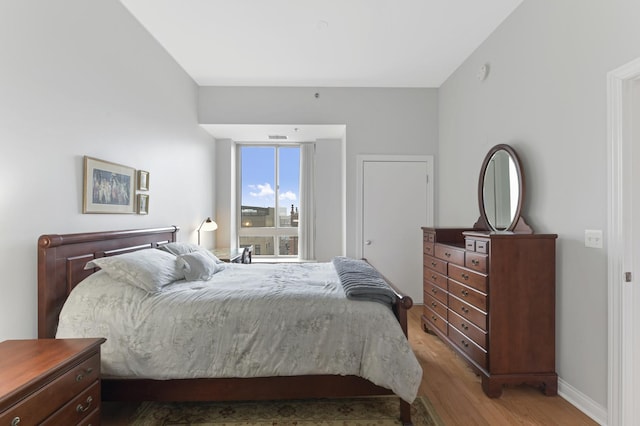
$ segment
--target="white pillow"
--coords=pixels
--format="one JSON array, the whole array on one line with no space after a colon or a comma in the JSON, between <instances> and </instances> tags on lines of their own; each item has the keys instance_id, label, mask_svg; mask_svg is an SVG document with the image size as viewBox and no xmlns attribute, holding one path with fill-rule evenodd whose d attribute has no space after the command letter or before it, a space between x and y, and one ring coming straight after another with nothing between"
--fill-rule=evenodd
<instances>
[{"instance_id":1,"label":"white pillow","mask_svg":"<svg viewBox=\"0 0 640 426\"><path fill-rule=\"evenodd\" d=\"M178 267L181 268L187 281L204 281L208 280L216 273L225 267L221 264L217 264L211 257L207 255L208 251L197 251L184 254L178 256Z\"/></svg>"},{"instance_id":2,"label":"white pillow","mask_svg":"<svg viewBox=\"0 0 640 426\"><path fill-rule=\"evenodd\" d=\"M114 279L124 282L142 289L150 293L155 293L161 291L163 287L178 280L184 279L184 274L180 268L178 268L176 256L163 251L152 249L145 249L137 251L109 257L98 258L88 262L85 266L85 270L97 267L103 270Z\"/></svg>"},{"instance_id":3,"label":"white pillow","mask_svg":"<svg viewBox=\"0 0 640 426\"><path fill-rule=\"evenodd\" d=\"M220 260L210 251L198 245L192 243L180 242L170 242L157 247L159 249L167 252L177 256L190 253L197 252L204 252L209 257L216 262L220 264L225 262Z\"/></svg>"}]
</instances>

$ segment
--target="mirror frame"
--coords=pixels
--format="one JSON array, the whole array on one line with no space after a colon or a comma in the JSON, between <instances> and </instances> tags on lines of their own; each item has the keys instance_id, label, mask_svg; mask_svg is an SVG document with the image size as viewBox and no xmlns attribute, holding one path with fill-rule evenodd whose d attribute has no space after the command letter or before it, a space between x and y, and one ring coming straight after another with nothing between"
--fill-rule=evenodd
<instances>
[{"instance_id":1,"label":"mirror frame","mask_svg":"<svg viewBox=\"0 0 640 426\"><path fill-rule=\"evenodd\" d=\"M510 145L504 144L498 144L491 148L485 157L480 170L478 185L478 199L480 216L474 227L476 229L481 229L493 232L502 232L525 233L529 234L533 233L532 228L527 224L522 216L522 210L526 192L525 178L522 166L519 158L515 151ZM513 159L518 176L519 186L519 197L515 214L509 226L505 229L496 229L487 219L484 201L484 187L485 175L488 165L492 158L498 151L505 151Z\"/></svg>"}]
</instances>

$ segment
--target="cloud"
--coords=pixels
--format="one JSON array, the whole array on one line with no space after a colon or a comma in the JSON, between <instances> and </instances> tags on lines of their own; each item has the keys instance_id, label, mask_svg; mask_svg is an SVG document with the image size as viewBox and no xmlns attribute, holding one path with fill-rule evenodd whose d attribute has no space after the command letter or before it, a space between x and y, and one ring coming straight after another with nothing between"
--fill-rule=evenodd
<instances>
[{"instance_id":1,"label":"cloud","mask_svg":"<svg viewBox=\"0 0 640 426\"><path fill-rule=\"evenodd\" d=\"M249 193L251 196L260 198L272 196L276 193L275 192L269 183L264 183L266 184L248 185L249 189L253 189L255 191L250 191Z\"/></svg>"},{"instance_id":2,"label":"cloud","mask_svg":"<svg viewBox=\"0 0 640 426\"><path fill-rule=\"evenodd\" d=\"M296 194L291 191L287 191L285 192L280 194L279 199L282 200L295 201L297 198Z\"/></svg>"}]
</instances>

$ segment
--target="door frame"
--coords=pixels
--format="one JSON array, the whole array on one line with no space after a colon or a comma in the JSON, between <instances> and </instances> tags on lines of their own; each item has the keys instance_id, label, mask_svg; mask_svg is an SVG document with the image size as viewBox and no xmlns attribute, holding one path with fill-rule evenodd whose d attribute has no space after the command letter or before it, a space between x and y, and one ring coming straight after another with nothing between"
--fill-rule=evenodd
<instances>
[{"instance_id":1,"label":"door frame","mask_svg":"<svg viewBox=\"0 0 640 426\"><path fill-rule=\"evenodd\" d=\"M369 161L382 162L425 162L427 166L427 201L426 212L427 216L426 223L422 226L433 226L434 208L434 193L433 189L434 185L434 157L429 155L396 155L374 154L360 154L356 156L357 163L356 176L356 215L355 226L356 230L355 237L355 254L356 258L361 258L363 254L363 231L364 223L363 218L364 188L364 163ZM421 232L417 228L415 232Z\"/></svg>"},{"instance_id":2,"label":"door frame","mask_svg":"<svg viewBox=\"0 0 640 426\"><path fill-rule=\"evenodd\" d=\"M639 419L633 419L633 385L630 373L633 359L632 346L632 285L625 282L624 271L632 271L632 259L630 230L631 228L632 172L631 97L631 82L640 78L640 58L607 73L607 102L608 208L607 222L609 240L608 249L608 426L628 424Z\"/></svg>"}]
</instances>

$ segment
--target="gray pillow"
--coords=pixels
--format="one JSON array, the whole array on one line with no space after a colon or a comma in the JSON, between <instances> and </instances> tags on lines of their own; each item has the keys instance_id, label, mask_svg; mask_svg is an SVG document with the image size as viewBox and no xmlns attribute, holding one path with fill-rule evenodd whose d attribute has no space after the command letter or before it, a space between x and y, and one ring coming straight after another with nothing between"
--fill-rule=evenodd
<instances>
[{"instance_id":1,"label":"gray pillow","mask_svg":"<svg viewBox=\"0 0 640 426\"><path fill-rule=\"evenodd\" d=\"M215 256L215 255L208 250L198 245L192 243L180 242L170 242L157 247L159 249L167 252L177 256L190 253L199 252L203 252L212 259L215 263L224 263Z\"/></svg>"},{"instance_id":2,"label":"gray pillow","mask_svg":"<svg viewBox=\"0 0 640 426\"><path fill-rule=\"evenodd\" d=\"M178 266L182 271L187 281L205 281L210 279L216 273L224 268L224 266L215 262L210 256L208 256L206 251L196 251L194 252L179 255L177 259Z\"/></svg>"},{"instance_id":3,"label":"gray pillow","mask_svg":"<svg viewBox=\"0 0 640 426\"><path fill-rule=\"evenodd\" d=\"M161 291L163 287L178 280L184 279L184 273L178 266L176 256L163 251L152 249L146 249L109 257L98 258L90 261L85 265L85 269L89 269L97 267L103 270L112 278L137 287L151 293L155 293Z\"/></svg>"}]
</instances>

